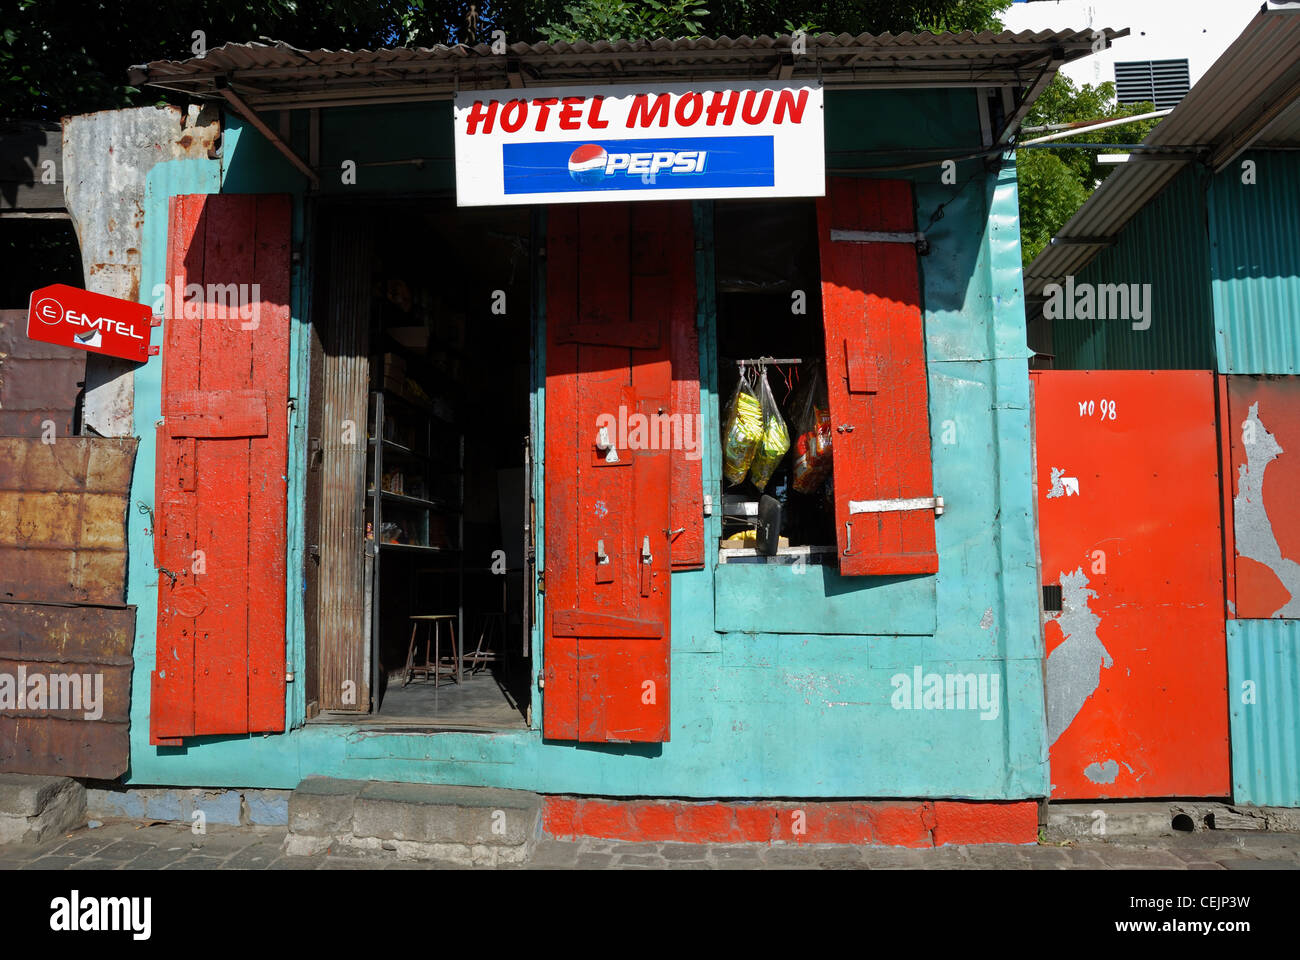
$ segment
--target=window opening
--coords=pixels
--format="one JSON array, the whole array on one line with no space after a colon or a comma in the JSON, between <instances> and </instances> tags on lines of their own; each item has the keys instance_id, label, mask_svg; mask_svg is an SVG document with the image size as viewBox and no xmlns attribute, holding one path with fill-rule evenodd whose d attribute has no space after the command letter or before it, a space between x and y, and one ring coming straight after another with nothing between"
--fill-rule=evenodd
<instances>
[{"instance_id":1,"label":"window opening","mask_svg":"<svg viewBox=\"0 0 1300 960\"><path fill-rule=\"evenodd\" d=\"M825 351L815 202L801 201L721 201L715 204L715 253L719 395L723 412L721 443L724 466L720 495L722 523L720 563L836 563L828 420L824 384ZM736 410L730 408L740 386Z\"/></svg>"}]
</instances>

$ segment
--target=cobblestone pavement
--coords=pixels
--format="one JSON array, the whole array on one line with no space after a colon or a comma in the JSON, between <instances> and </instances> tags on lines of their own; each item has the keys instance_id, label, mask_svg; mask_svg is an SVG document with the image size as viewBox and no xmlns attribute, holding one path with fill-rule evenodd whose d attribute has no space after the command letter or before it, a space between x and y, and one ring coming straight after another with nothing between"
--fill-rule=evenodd
<instances>
[{"instance_id":1,"label":"cobblestone pavement","mask_svg":"<svg viewBox=\"0 0 1300 960\"><path fill-rule=\"evenodd\" d=\"M949 846L933 849L831 845L719 845L672 843L628 843L594 840L538 842L526 869L1074 869L1300 869L1300 836L1282 833L1214 831L1145 840L1089 840L1066 844ZM452 863L400 861L371 854L330 853L308 858L282 856L283 828L209 826L206 835L194 835L186 824L142 824L133 821L108 823L96 829L83 828L37 847L0 845L0 870L23 869L468 869Z\"/></svg>"}]
</instances>

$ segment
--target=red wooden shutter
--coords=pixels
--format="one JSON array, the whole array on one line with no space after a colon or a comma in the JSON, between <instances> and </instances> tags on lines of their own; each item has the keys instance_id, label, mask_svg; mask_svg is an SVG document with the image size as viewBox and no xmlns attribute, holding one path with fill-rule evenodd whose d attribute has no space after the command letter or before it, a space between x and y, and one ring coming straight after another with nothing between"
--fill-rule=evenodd
<instances>
[{"instance_id":1,"label":"red wooden shutter","mask_svg":"<svg viewBox=\"0 0 1300 960\"><path fill-rule=\"evenodd\" d=\"M150 743L173 744L190 735L283 731L284 725L285 610L291 202L287 196L197 195L171 199L166 277L173 294L164 327L162 421L158 428L154 547L160 572L156 663L152 678ZM179 299L192 283L203 287L202 308L197 294Z\"/></svg>"},{"instance_id":2,"label":"red wooden shutter","mask_svg":"<svg viewBox=\"0 0 1300 960\"><path fill-rule=\"evenodd\" d=\"M694 260L689 204L600 204L549 208L548 219L545 556L546 593L543 731L546 738L601 742L669 740L670 569L673 560L670 494L675 453L663 432L674 393L674 363L688 351L673 348L674 334L687 314L694 330L694 284L681 274ZM599 449L601 425L610 448Z\"/></svg>"},{"instance_id":3,"label":"red wooden shutter","mask_svg":"<svg viewBox=\"0 0 1300 960\"><path fill-rule=\"evenodd\" d=\"M905 182L829 177L827 195L818 201L823 310L827 357L826 368L833 441L833 477L840 572L845 575L925 574L937 572L927 377L917 255L913 243L833 237L832 231L912 234L915 230L911 185Z\"/></svg>"}]
</instances>

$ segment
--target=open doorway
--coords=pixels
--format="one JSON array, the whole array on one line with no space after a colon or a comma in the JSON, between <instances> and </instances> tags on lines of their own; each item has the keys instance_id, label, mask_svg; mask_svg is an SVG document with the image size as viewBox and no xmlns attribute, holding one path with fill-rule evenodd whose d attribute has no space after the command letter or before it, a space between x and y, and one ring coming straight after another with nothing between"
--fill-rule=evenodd
<instances>
[{"instance_id":1,"label":"open doorway","mask_svg":"<svg viewBox=\"0 0 1300 960\"><path fill-rule=\"evenodd\" d=\"M338 208L322 219L329 255L319 289L325 301L313 314L321 319L319 435L326 465L317 487L319 557L315 599L316 692L321 718L446 728L507 729L529 723L529 638L531 596L526 535L532 521L529 493L531 358L531 212L526 208L463 210L444 200ZM355 423L358 442L331 457L330 436L334 421ZM351 704L332 687L360 675Z\"/></svg>"}]
</instances>

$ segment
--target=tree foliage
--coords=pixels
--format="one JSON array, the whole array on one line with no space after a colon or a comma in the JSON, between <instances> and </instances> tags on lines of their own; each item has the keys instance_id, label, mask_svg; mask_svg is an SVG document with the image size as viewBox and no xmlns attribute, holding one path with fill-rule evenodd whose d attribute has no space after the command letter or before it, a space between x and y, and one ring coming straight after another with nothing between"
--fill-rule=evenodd
<instances>
[{"instance_id":1,"label":"tree foliage","mask_svg":"<svg viewBox=\"0 0 1300 960\"><path fill-rule=\"evenodd\" d=\"M1069 220L1113 168L1097 163L1097 149L1022 147L1017 154L1023 263L1027 266L1050 241L1051 237ZM1113 82L1077 87L1068 77L1058 74L1032 107L1023 125L1028 127L1130 116L1153 111L1151 103L1117 105ZM1072 142L1100 144L1139 143L1159 121L1150 118L1064 138ZM1023 140L1045 135L1046 131L1024 135ZM1118 148L1113 153L1129 152Z\"/></svg>"},{"instance_id":2,"label":"tree foliage","mask_svg":"<svg viewBox=\"0 0 1300 960\"><path fill-rule=\"evenodd\" d=\"M272 38L300 48L355 49L490 41L492 30L503 30L509 42L520 41L777 34L795 30L857 33L998 28L997 15L1011 0L621 0L245 0L174 0L146 5L94 0L7 0L14 9L0 21L0 117L55 120L64 115L150 103L164 95L127 86L128 68L135 63L194 57L195 31L202 31L207 50L225 43Z\"/></svg>"},{"instance_id":3,"label":"tree foliage","mask_svg":"<svg viewBox=\"0 0 1300 960\"><path fill-rule=\"evenodd\" d=\"M550 41L712 36L779 35L801 29L808 33L822 32L855 34L864 33L979 30L1000 29L999 14L1011 5L1011 0L805 0L758 2L753 0L579 0L564 7L563 18L547 21L541 33Z\"/></svg>"}]
</instances>

